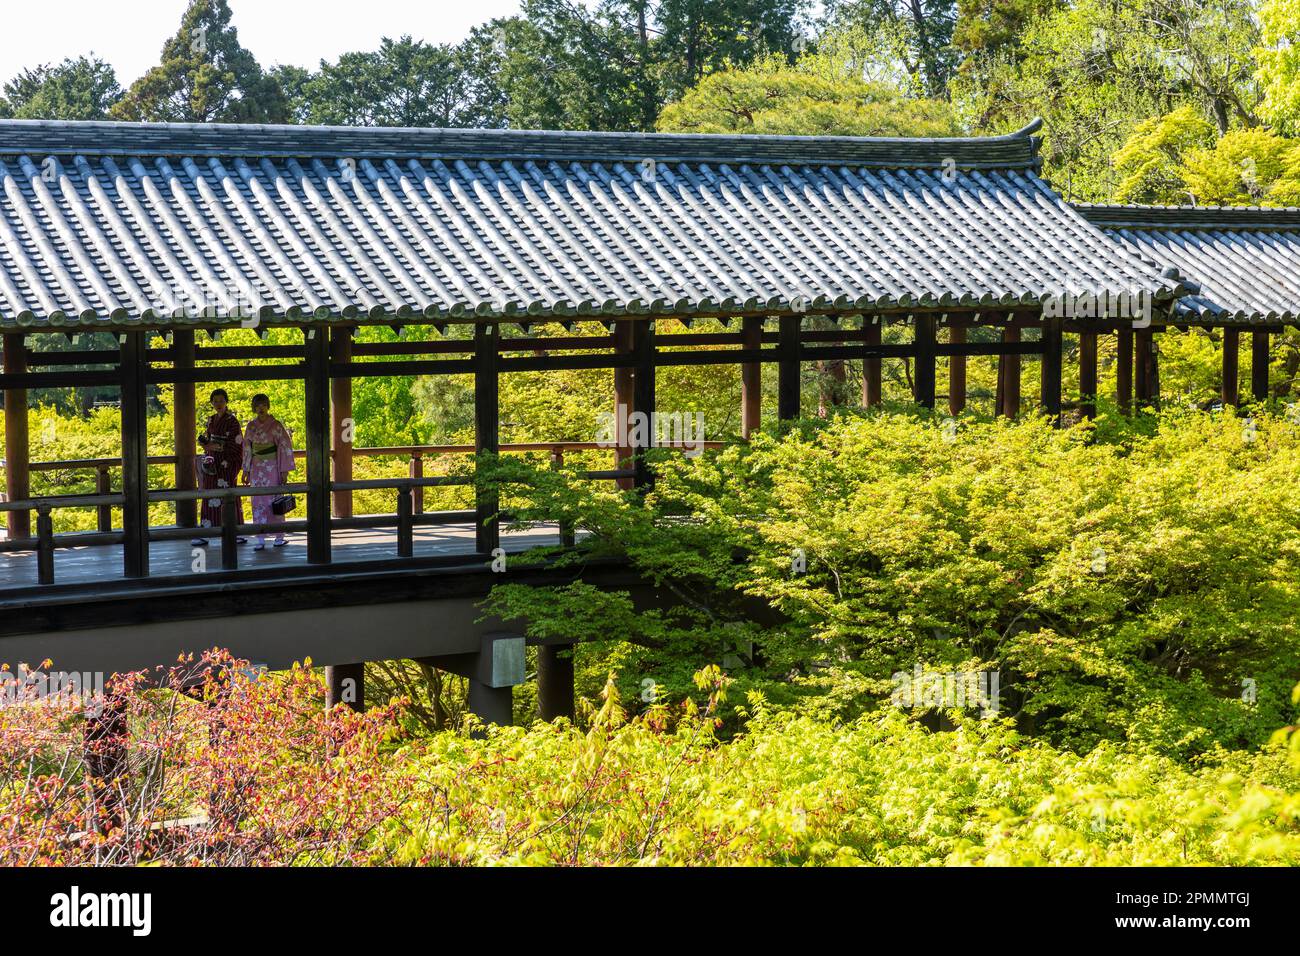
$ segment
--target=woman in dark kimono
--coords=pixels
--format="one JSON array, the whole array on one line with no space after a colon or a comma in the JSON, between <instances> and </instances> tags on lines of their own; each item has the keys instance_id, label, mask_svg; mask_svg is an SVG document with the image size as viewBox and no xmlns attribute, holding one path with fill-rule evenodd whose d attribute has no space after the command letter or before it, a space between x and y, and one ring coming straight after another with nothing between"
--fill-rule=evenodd
<instances>
[{"instance_id":1,"label":"woman in dark kimono","mask_svg":"<svg viewBox=\"0 0 1300 956\"><path fill-rule=\"evenodd\" d=\"M239 420L228 409L228 395L224 389L215 389L210 397L214 413L208 420L205 430L198 438L205 454L198 456L196 472L201 490L236 487L243 462L242 434ZM222 521L222 497L204 498L201 503L201 523L203 527L220 528ZM237 520L243 524L242 499L237 499ZM207 538L197 537L192 540L193 546L207 546ZM247 540L241 537L237 540L241 544Z\"/></svg>"}]
</instances>

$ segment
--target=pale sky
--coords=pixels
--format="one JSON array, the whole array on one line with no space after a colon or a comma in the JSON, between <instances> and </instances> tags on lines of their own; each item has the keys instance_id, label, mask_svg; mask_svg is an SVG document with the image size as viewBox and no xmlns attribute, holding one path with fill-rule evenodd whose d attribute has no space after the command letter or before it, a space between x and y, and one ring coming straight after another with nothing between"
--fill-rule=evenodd
<instances>
[{"instance_id":1,"label":"pale sky","mask_svg":"<svg viewBox=\"0 0 1300 956\"><path fill-rule=\"evenodd\" d=\"M382 37L408 34L431 43L460 42L476 24L518 12L520 0L252 0L229 0L241 44L252 51L263 67L285 64L316 68L322 58L334 60L343 52L376 49ZM43 0L36 2L5 0L0 38L0 83L7 82L23 69L92 52L113 66L124 88L158 62L164 41L176 32L188 0L132 0L125 4L93 0Z\"/></svg>"}]
</instances>

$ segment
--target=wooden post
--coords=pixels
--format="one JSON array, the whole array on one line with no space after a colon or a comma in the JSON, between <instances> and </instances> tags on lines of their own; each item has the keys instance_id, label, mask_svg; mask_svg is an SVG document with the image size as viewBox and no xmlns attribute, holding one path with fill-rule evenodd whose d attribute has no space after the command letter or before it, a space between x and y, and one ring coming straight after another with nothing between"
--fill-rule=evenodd
<instances>
[{"instance_id":1,"label":"wooden post","mask_svg":"<svg viewBox=\"0 0 1300 956\"><path fill-rule=\"evenodd\" d=\"M1044 317L1042 329L1042 351L1040 373L1040 404L1043 411L1058 428L1061 424L1062 395L1063 348L1062 319L1058 317Z\"/></svg>"},{"instance_id":2,"label":"wooden post","mask_svg":"<svg viewBox=\"0 0 1300 956\"><path fill-rule=\"evenodd\" d=\"M626 435L628 417L633 409L635 401L634 386L634 369L629 366L614 368L614 397L615 435ZM614 322L614 346L616 355L631 355L635 344L635 320L625 319ZM615 442L614 468L619 469L629 467L633 459L633 450L624 443ZM630 490L634 483L632 478L617 479L617 487Z\"/></svg>"},{"instance_id":3,"label":"wooden post","mask_svg":"<svg viewBox=\"0 0 1300 956\"><path fill-rule=\"evenodd\" d=\"M179 490L193 490L197 487L195 470L197 439L196 391L194 382L178 382L174 384L172 416L173 420L173 443L176 459L174 470L175 487ZM172 336L173 368L178 371L194 369L195 365L195 338L192 330L174 330ZM197 526L198 501L192 500L174 502L177 527L192 528Z\"/></svg>"},{"instance_id":4,"label":"wooden post","mask_svg":"<svg viewBox=\"0 0 1300 956\"><path fill-rule=\"evenodd\" d=\"M333 463L334 482L349 482L353 480L353 389L351 376L331 377L331 408ZM352 329L344 327L335 327L330 330L331 358L332 363L346 364L352 361ZM351 517L353 513L353 492L349 490L335 490L333 494L333 516L342 518Z\"/></svg>"},{"instance_id":5,"label":"wooden post","mask_svg":"<svg viewBox=\"0 0 1300 956\"><path fill-rule=\"evenodd\" d=\"M551 721L561 717L566 717L572 720L574 716L574 674L573 645L538 645L537 650L537 693L540 717L544 720Z\"/></svg>"},{"instance_id":6,"label":"wooden post","mask_svg":"<svg viewBox=\"0 0 1300 956\"><path fill-rule=\"evenodd\" d=\"M801 384L800 354L799 356L801 319L799 315L781 316L779 320L778 365L778 418L783 421L793 420L799 417L801 410L800 388Z\"/></svg>"},{"instance_id":7,"label":"wooden post","mask_svg":"<svg viewBox=\"0 0 1300 956\"><path fill-rule=\"evenodd\" d=\"M413 514L424 514L424 486L413 483L411 490L412 510ZM412 454L408 468L408 476L413 479L420 479L424 478L423 457L419 452Z\"/></svg>"},{"instance_id":8,"label":"wooden post","mask_svg":"<svg viewBox=\"0 0 1300 956\"><path fill-rule=\"evenodd\" d=\"M1095 418L1097 413L1098 379L1098 336L1096 332L1081 332L1079 338L1079 373L1081 409L1083 415L1090 419Z\"/></svg>"},{"instance_id":9,"label":"wooden post","mask_svg":"<svg viewBox=\"0 0 1300 956\"><path fill-rule=\"evenodd\" d=\"M1226 327L1223 330L1223 341L1221 399L1224 407L1235 407L1239 405L1239 393L1238 389L1239 373L1240 334L1238 328Z\"/></svg>"},{"instance_id":10,"label":"wooden post","mask_svg":"<svg viewBox=\"0 0 1300 956\"><path fill-rule=\"evenodd\" d=\"M1003 353L999 359L999 378L1001 398L999 402L998 414L1015 419L1019 413L1021 397L1021 355L1017 353ZM1021 340L1020 328L1008 326L1002 330L1001 337L1003 344L1018 344Z\"/></svg>"},{"instance_id":11,"label":"wooden post","mask_svg":"<svg viewBox=\"0 0 1300 956\"><path fill-rule=\"evenodd\" d=\"M957 416L965 409L967 398L967 357L963 355L949 355L949 410L951 415ZM967 340L967 329L963 326L949 326L949 343L954 345L965 344Z\"/></svg>"},{"instance_id":12,"label":"wooden post","mask_svg":"<svg viewBox=\"0 0 1300 956\"><path fill-rule=\"evenodd\" d=\"M1257 330L1252 332L1252 365L1251 369L1252 395L1255 401L1260 402L1266 401L1269 396L1269 370L1271 354L1270 345L1270 333L1266 330Z\"/></svg>"},{"instance_id":13,"label":"wooden post","mask_svg":"<svg viewBox=\"0 0 1300 956\"><path fill-rule=\"evenodd\" d=\"M408 558L413 556L413 534L411 486L406 482L398 486L397 494L396 511L398 522L398 556Z\"/></svg>"},{"instance_id":14,"label":"wooden post","mask_svg":"<svg viewBox=\"0 0 1300 956\"><path fill-rule=\"evenodd\" d=\"M762 409L761 362L746 362L740 366L741 384L741 419L742 437L747 439L755 432L761 429ZM759 350L762 346L763 318L758 316L750 316L742 319L742 348L749 350Z\"/></svg>"},{"instance_id":15,"label":"wooden post","mask_svg":"<svg viewBox=\"0 0 1300 956\"><path fill-rule=\"evenodd\" d=\"M26 388L5 389L4 396L5 434L4 451L6 478L6 495L10 502L30 499L30 447L28 413L28 394ZM8 376L27 372L26 347L22 333L5 333L3 337L3 369ZM27 539L31 537L31 511L7 511L7 533L10 540Z\"/></svg>"},{"instance_id":16,"label":"wooden post","mask_svg":"<svg viewBox=\"0 0 1300 956\"><path fill-rule=\"evenodd\" d=\"M878 406L882 400L882 362L880 356L869 354L881 345L882 337L882 320L877 316L873 322L870 316L863 316L864 345L867 355L864 359L863 370L863 391L862 400L864 407L870 408Z\"/></svg>"},{"instance_id":17,"label":"wooden post","mask_svg":"<svg viewBox=\"0 0 1300 956\"><path fill-rule=\"evenodd\" d=\"M935 318L928 315L915 315L914 319L915 361L913 381L915 403L933 410L935 403L937 367Z\"/></svg>"},{"instance_id":18,"label":"wooden post","mask_svg":"<svg viewBox=\"0 0 1300 956\"><path fill-rule=\"evenodd\" d=\"M37 506L38 568L38 583L44 585L54 583L54 552L53 525L50 504L40 502Z\"/></svg>"},{"instance_id":19,"label":"wooden post","mask_svg":"<svg viewBox=\"0 0 1300 956\"><path fill-rule=\"evenodd\" d=\"M477 453L499 453L499 400L498 355L500 340L499 325L492 320L475 324L474 383L475 423L475 447ZM476 523L476 551L481 554L489 554L500 546L499 505L499 493L494 489L476 488L475 497Z\"/></svg>"},{"instance_id":20,"label":"wooden post","mask_svg":"<svg viewBox=\"0 0 1300 956\"><path fill-rule=\"evenodd\" d=\"M124 575L129 578L147 577L149 572L149 523L147 447L146 333L137 331L122 334L120 350L122 471L124 554Z\"/></svg>"},{"instance_id":21,"label":"wooden post","mask_svg":"<svg viewBox=\"0 0 1300 956\"><path fill-rule=\"evenodd\" d=\"M1150 329L1138 329L1134 335L1134 381L1135 397L1139 407L1144 407L1149 404L1151 397L1151 364L1152 338Z\"/></svg>"},{"instance_id":22,"label":"wooden post","mask_svg":"<svg viewBox=\"0 0 1300 956\"><path fill-rule=\"evenodd\" d=\"M330 516L329 393L329 340L325 327L304 328L305 360L305 415L307 455L306 467L307 499L307 542L308 562L314 564L328 564L331 560Z\"/></svg>"},{"instance_id":23,"label":"wooden post","mask_svg":"<svg viewBox=\"0 0 1300 956\"><path fill-rule=\"evenodd\" d=\"M633 379L634 410L646 416L647 443L645 447L652 446L655 438L656 386L656 369L655 320L643 319L634 323L633 352L635 359ZM634 486L638 488L649 488L653 483L653 474L645 455L645 448L635 448L635 473Z\"/></svg>"},{"instance_id":24,"label":"wooden post","mask_svg":"<svg viewBox=\"0 0 1300 956\"><path fill-rule=\"evenodd\" d=\"M222 496L221 517L221 552L222 570L238 570L238 526L241 512L240 499L234 494L228 491Z\"/></svg>"},{"instance_id":25,"label":"wooden post","mask_svg":"<svg viewBox=\"0 0 1300 956\"><path fill-rule=\"evenodd\" d=\"M1133 389L1133 365L1134 353L1132 328L1122 327L1117 330L1116 389L1117 404L1122 412L1127 413L1132 409Z\"/></svg>"},{"instance_id":26,"label":"wooden post","mask_svg":"<svg viewBox=\"0 0 1300 956\"><path fill-rule=\"evenodd\" d=\"M331 709L341 703L346 705L356 712L361 712L365 710L364 687L364 662L327 666L325 670L326 694L326 710Z\"/></svg>"}]
</instances>

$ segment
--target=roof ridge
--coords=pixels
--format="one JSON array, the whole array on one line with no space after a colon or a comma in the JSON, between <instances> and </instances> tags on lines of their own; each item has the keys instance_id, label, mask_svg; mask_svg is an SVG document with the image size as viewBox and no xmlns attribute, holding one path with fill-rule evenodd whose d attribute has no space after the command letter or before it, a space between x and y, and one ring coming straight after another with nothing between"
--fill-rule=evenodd
<instances>
[{"instance_id":1,"label":"roof ridge","mask_svg":"<svg viewBox=\"0 0 1300 956\"><path fill-rule=\"evenodd\" d=\"M949 160L964 168L1038 168L1038 120L1010 134L976 137L901 137L803 136L751 134L663 133L234 124L132 123L100 121L0 120L0 155L71 155L340 156L383 155L409 157L516 158L635 160L850 165L908 168L940 165Z\"/></svg>"},{"instance_id":2,"label":"roof ridge","mask_svg":"<svg viewBox=\"0 0 1300 956\"><path fill-rule=\"evenodd\" d=\"M1138 204L1113 204L1072 202L1072 207L1094 225L1151 229L1172 229L1203 226L1213 226L1232 229L1283 229L1300 228L1300 207L1156 205Z\"/></svg>"}]
</instances>

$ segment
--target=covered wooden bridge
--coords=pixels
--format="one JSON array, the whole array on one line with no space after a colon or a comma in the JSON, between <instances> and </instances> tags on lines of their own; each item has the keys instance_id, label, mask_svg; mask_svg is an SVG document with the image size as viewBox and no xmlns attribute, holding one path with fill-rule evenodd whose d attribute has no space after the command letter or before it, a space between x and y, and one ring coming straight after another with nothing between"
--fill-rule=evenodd
<instances>
[{"instance_id":1,"label":"covered wooden bridge","mask_svg":"<svg viewBox=\"0 0 1300 956\"><path fill-rule=\"evenodd\" d=\"M496 549L570 540L575 529L539 529L523 539L501 534L497 498L479 487L471 511L425 512L422 489L472 478L423 477L417 461L442 449L376 449L413 458L403 479L354 481L351 382L363 376L473 375L475 452L501 453L498 377L527 370L612 369L611 407L654 412L658 367L740 365L742 437L762 423L761 367L777 368L779 419L801 414L801 366L849 359L863 362L862 404L880 402L882 361L907 359L916 403L935 406L941 360L946 361L949 411L965 406L967 356L1000 356L997 409L1018 412L1023 358L1041 363L1039 405L1059 418L1066 339L1077 335L1083 411L1097 394L1097 336L1116 334L1120 349L1115 387L1122 403L1157 396L1154 334L1167 324L1213 324L1268 335L1293 313L1212 312L1232 292L1195 257L1145 241L1105 209L1071 209L1039 177L1035 126L1003 137L959 139L817 138L0 121L0 323L4 344L6 538L0 544L0 661L53 660L60 669L119 670L153 665L216 644L276 668L308 655L341 680L366 660L418 657L470 676L474 707L495 720L509 714L510 685L521 680L522 640L475 622L474 603L502 578L488 568ZM286 379L303 382L305 481L278 489L305 498L305 516L288 524L306 542L275 553L240 553L235 538L267 528L238 521L234 501L250 489L225 488L220 567L189 560L200 490L195 490L196 385ZM32 498L30 460L27 395L31 389L109 385L120 388L121 460L81 463L101 473L96 494ZM171 486L150 487L146 421L150 386L174 385ZM573 678L553 646L540 654L543 711L563 712ZM644 487L654 477L634 446L588 477ZM295 345L227 346L216 334L233 327L296 329ZM99 530L56 535L53 516L62 508L96 508ZM44 338L111 332L117 347L45 351ZM353 492L382 487L394 496L391 513L354 515ZM615 587L631 585L625 569L588 567L586 575ZM175 524L149 527L149 505L172 502ZM556 580L548 567L520 565L508 580ZM353 341L365 325L393 327L389 342ZM592 443L541 442L554 455L591 448ZM691 331L693 319L719 318L724 331ZM537 334L549 322L569 327L565 336ZM907 332L886 342L881 329L893 323Z\"/></svg>"}]
</instances>

